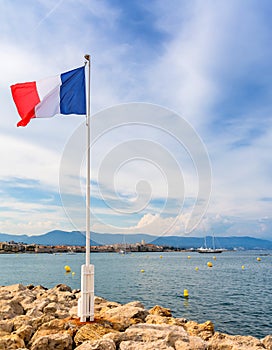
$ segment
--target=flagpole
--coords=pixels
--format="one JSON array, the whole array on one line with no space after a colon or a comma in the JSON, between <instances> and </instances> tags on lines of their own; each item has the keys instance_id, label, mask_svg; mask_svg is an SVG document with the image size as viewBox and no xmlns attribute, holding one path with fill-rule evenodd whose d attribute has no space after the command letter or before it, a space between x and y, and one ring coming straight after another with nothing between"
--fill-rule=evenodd
<instances>
[{"instance_id":1,"label":"flagpole","mask_svg":"<svg viewBox=\"0 0 272 350\"><path fill-rule=\"evenodd\" d=\"M86 55L84 56L87 62L88 71L87 94L86 127L86 138L87 142L86 159L86 265L90 265L90 182L91 178L90 159L90 76L91 66L90 55Z\"/></svg>"},{"instance_id":2,"label":"flagpole","mask_svg":"<svg viewBox=\"0 0 272 350\"><path fill-rule=\"evenodd\" d=\"M94 265L90 264L90 207L90 183L91 177L90 154L91 137L90 132L90 74L91 68L90 59L90 55L84 55L88 69L88 71L87 78L88 76L87 87L87 98L86 121L86 244L85 265L81 265L81 296L78 302L78 314L81 322L92 321L94 320Z\"/></svg>"}]
</instances>

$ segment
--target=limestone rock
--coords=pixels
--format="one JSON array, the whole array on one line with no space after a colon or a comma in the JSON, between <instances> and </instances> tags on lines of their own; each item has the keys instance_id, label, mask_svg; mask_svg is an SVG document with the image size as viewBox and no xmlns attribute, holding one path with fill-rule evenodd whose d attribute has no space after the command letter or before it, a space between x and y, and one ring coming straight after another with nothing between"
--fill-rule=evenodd
<instances>
[{"instance_id":1,"label":"limestone rock","mask_svg":"<svg viewBox=\"0 0 272 350\"><path fill-rule=\"evenodd\" d=\"M25 347L25 344L23 340L16 334L9 334L11 335L7 335L0 337L0 349L3 350L11 350Z\"/></svg>"},{"instance_id":2,"label":"limestone rock","mask_svg":"<svg viewBox=\"0 0 272 350\"><path fill-rule=\"evenodd\" d=\"M58 319L64 319L69 317L70 315L68 311L62 310L60 310L56 312L55 315Z\"/></svg>"},{"instance_id":3,"label":"limestone rock","mask_svg":"<svg viewBox=\"0 0 272 350\"><path fill-rule=\"evenodd\" d=\"M55 349L62 350L72 350L72 346L73 342L72 337L68 334L60 333L56 333L54 334L50 334L42 336L36 338L32 345L30 349L33 350L57 350Z\"/></svg>"},{"instance_id":4,"label":"limestone rock","mask_svg":"<svg viewBox=\"0 0 272 350\"><path fill-rule=\"evenodd\" d=\"M74 349L76 350L116 350L116 348L115 344L112 340L104 339L99 339L101 340L93 341L86 341L79 346Z\"/></svg>"},{"instance_id":5,"label":"limestone rock","mask_svg":"<svg viewBox=\"0 0 272 350\"><path fill-rule=\"evenodd\" d=\"M59 302L60 301L66 301L77 300L77 295L72 292L68 291L62 291L64 292L60 292L57 294Z\"/></svg>"},{"instance_id":6,"label":"limestone rock","mask_svg":"<svg viewBox=\"0 0 272 350\"><path fill-rule=\"evenodd\" d=\"M55 319L53 315L49 314L43 314L39 317L35 318L30 318L29 324L36 330L43 325ZM28 317L30 316L25 316Z\"/></svg>"},{"instance_id":7,"label":"limestone rock","mask_svg":"<svg viewBox=\"0 0 272 350\"><path fill-rule=\"evenodd\" d=\"M192 350L190 349L199 350L205 350L209 347L207 347L207 343L202 339L199 337L194 336L190 336L189 338L189 342L190 343L179 340L178 339L175 343L175 350Z\"/></svg>"},{"instance_id":8,"label":"limestone rock","mask_svg":"<svg viewBox=\"0 0 272 350\"><path fill-rule=\"evenodd\" d=\"M117 348L118 348L120 344L124 339L125 341L125 337L124 332L114 331L109 333L108 333L103 336L103 339L108 339L112 340L115 344Z\"/></svg>"},{"instance_id":9,"label":"limestone rock","mask_svg":"<svg viewBox=\"0 0 272 350\"><path fill-rule=\"evenodd\" d=\"M99 297L95 296L94 301L95 314L98 316L106 311L116 307L121 306L121 304L115 302L107 301L106 299Z\"/></svg>"},{"instance_id":10,"label":"limestone rock","mask_svg":"<svg viewBox=\"0 0 272 350\"><path fill-rule=\"evenodd\" d=\"M97 340L101 338L105 334L114 332L114 331L110 326L110 325L106 323L102 324L96 323L91 323L85 325L79 329L74 338L74 342L75 342L77 346L89 340Z\"/></svg>"},{"instance_id":11,"label":"limestone rock","mask_svg":"<svg viewBox=\"0 0 272 350\"><path fill-rule=\"evenodd\" d=\"M151 314L147 316L145 320L145 323L150 324L165 324L183 326L187 321L187 320L183 318L178 318L162 316Z\"/></svg>"},{"instance_id":12,"label":"limestone rock","mask_svg":"<svg viewBox=\"0 0 272 350\"><path fill-rule=\"evenodd\" d=\"M58 304L56 302L52 302L48 304L43 308L43 312L46 313L50 313L55 314L58 309Z\"/></svg>"},{"instance_id":13,"label":"limestone rock","mask_svg":"<svg viewBox=\"0 0 272 350\"><path fill-rule=\"evenodd\" d=\"M4 286L0 288L0 294L2 291L6 291L11 293L15 293L20 291L24 291L28 288L21 284L13 284L15 285Z\"/></svg>"},{"instance_id":14,"label":"limestone rock","mask_svg":"<svg viewBox=\"0 0 272 350\"><path fill-rule=\"evenodd\" d=\"M272 335L269 335L267 336L260 341L264 344L264 345L266 349L271 350L272 350Z\"/></svg>"},{"instance_id":15,"label":"limestone rock","mask_svg":"<svg viewBox=\"0 0 272 350\"><path fill-rule=\"evenodd\" d=\"M103 313L101 317L104 319L109 321L113 323L115 329L118 330L124 330L133 324L143 322L148 314L148 311L139 307L131 306L132 305L124 305L112 308Z\"/></svg>"},{"instance_id":16,"label":"limestone rock","mask_svg":"<svg viewBox=\"0 0 272 350\"><path fill-rule=\"evenodd\" d=\"M107 301L107 300L101 297L95 296L94 299L94 305L97 306L101 304L105 304Z\"/></svg>"},{"instance_id":17,"label":"limestone rock","mask_svg":"<svg viewBox=\"0 0 272 350\"><path fill-rule=\"evenodd\" d=\"M143 324L139 324L129 327L124 333L123 341L129 340L139 342L153 342L159 340L166 340L168 345L174 347L175 342L179 340L185 342L189 342L189 338L187 333L182 327L176 326L163 325Z\"/></svg>"},{"instance_id":18,"label":"limestone rock","mask_svg":"<svg viewBox=\"0 0 272 350\"><path fill-rule=\"evenodd\" d=\"M32 318L38 318L43 316L43 312L38 308L40 307L34 307L33 309L31 308L27 311L26 315Z\"/></svg>"},{"instance_id":19,"label":"limestone rock","mask_svg":"<svg viewBox=\"0 0 272 350\"><path fill-rule=\"evenodd\" d=\"M63 320L53 319L53 320L43 324L40 326L31 339L30 344L31 345L35 343L40 338L46 337L45 338L50 335L57 334L67 334L71 336L73 334L73 330L70 330L70 324L68 323L66 324Z\"/></svg>"},{"instance_id":20,"label":"limestone rock","mask_svg":"<svg viewBox=\"0 0 272 350\"><path fill-rule=\"evenodd\" d=\"M207 348L207 342L202 339L202 338L194 336L189 336L189 345L190 349L201 350L206 350ZM176 350L179 350L177 346L177 343L175 343Z\"/></svg>"},{"instance_id":21,"label":"limestone rock","mask_svg":"<svg viewBox=\"0 0 272 350\"><path fill-rule=\"evenodd\" d=\"M21 327L25 325L29 325L31 320L32 319L28 316L24 315L21 315L17 316L11 320L9 321L12 322L13 328L14 332L15 331Z\"/></svg>"},{"instance_id":22,"label":"limestone rock","mask_svg":"<svg viewBox=\"0 0 272 350\"><path fill-rule=\"evenodd\" d=\"M156 305L154 307L149 310L149 314L154 315L169 317L173 316L172 315L170 309L161 307L162 306Z\"/></svg>"},{"instance_id":23,"label":"limestone rock","mask_svg":"<svg viewBox=\"0 0 272 350\"><path fill-rule=\"evenodd\" d=\"M37 299L42 297L48 289L40 285L39 285L37 286L36 286L32 289L31 290L34 294Z\"/></svg>"},{"instance_id":24,"label":"limestone rock","mask_svg":"<svg viewBox=\"0 0 272 350\"><path fill-rule=\"evenodd\" d=\"M78 317L77 312L78 314L78 306L74 306L70 308L69 312L69 316L72 318L76 318Z\"/></svg>"},{"instance_id":25,"label":"limestone rock","mask_svg":"<svg viewBox=\"0 0 272 350\"><path fill-rule=\"evenodd\" d=\"M145 309L144 305L139 301L134 301L130 302L124 305L128 306L137 307L143 309Z\"/></svg>"},{"instance_id":26,"label":"limestone rock","mask_svg":"<svg viewBox=\"0 0 272 350\"><path fill-rule=\"evenodd\" d=\"M5 301L1 300L0 303L0 320L6 319L10 319L15 317L15 316L24 314L24 310L22 306L19 302L15 300L11 300Z\"/></svg>"},{"instance_id":27,"label":"limestone rock","mask_svg":"<svg viewBox=\"0 0 272 350\"><path fill-rule=\"evenodd\" d=\"M43 293L49 289L45 287L42 286L42 285L38 285L31 289L32 291L38 294L41 293Z\"/></svg>"},{"instance_id":28,"label":"limestone rock","mask_svg":"<svg viewBox=\"0 0 272 350\"><path fill-rule=\"evenodd\" d=\"M30 308L32 308L32 304L35 300L36 298L34 293L30 290L26 288L17 292L13 293L13 300L15 300L20 303L24 310L26 311Z\"/></svg>"},{"instance_id":29,"label":"limestone rock","mask_svg":"<svg viewBox=\"0 0 272 350\"><path fill-rule=\"evenodd\" d=\"M13 297L12 293L8 291L2 290L4 291L0 291L0 297L1 301L8 300L12 299Z\"/></svg>"},{"instance_id":30,"label":"limestone rock","mask_svg":"<svg viewBox=\"0 0 272 350\"><path fill-rule=\"evenodd\" d=\"M25 344L27 344L30 340L35 331L34 328L29 325L22 325L21 327L16 330L14 334L17 334L20 338L24 340Z\"/></svg>"},{"instance_id":31,"label":"limestone rock","mask_svg":"<svg viewBox=\"0 0 272 350\"><path fill-rule=\"evenodd\" d=\"M0 322L0 331L5 331L3 332L11 333L13 329L13 324L12 320L3 320L1 321Z\"/></svg>"},{"instance_id":32,"label":"limestone rock","mask_svg":"<svg viewBox=\"0 0 272 350\"><path fill-rule=\"evenodd\" d=\"M10 335L10 332L8 332L0 330L0 337L7 336L5 335Z\"/></svg>"},{"instance_id":33,"label":"limestone rock","mask_svg":"<svg viewBox=\"0 0 272 350\"><path fill-rule=\"evenodd\" d=\"M156 340L158 341L150 342L146 342L142 343L134 341L123 341L120 345L120 350L176 350L171 346L169 346L165 340Z\"/></svg>"},{"instance_id":34,"label":"limestone rock","mask_svg":"<svg viewBox=\"0 0 272 350\"><path fill-rule=\"evenodd\" d=\"M259 350L264 349L264 346L260 340L251 336L234 336L222 333L218 333L216 332L214 336L210 338L208 344L208 348L214 350Z\"/></svg>"},{"instance_id":35,"label":"limestone rock","mask_svg":"<svg viewBox=\"0 0 272 350\"><path fill-rule=\"evenodd\" d=\"M15 299L21 302L21 304L25 312L26 312L30 309L32 309L33 305L34 300L35 302L35 297L33 296L25 296L25 298L24 298L20 301L20 299L16 299L18 298Z\"/></svg>"},{"instance_id":36,"label":"limestone rock","mask_svg":"<svg viewBox=\"0 0 272 350\"><path fill-rule=\"evenodd\" d=\"M186 330L187 331L189 335L196 336L198 336L205 340L207 340L213 336L214 332L214 326L212 322L210 321L206 321L205 323L201 324L199 324L194 321L190 321L184 324L185 331Z\"/></svg>"},{"instance_id":37,"label":"limestone rock","mask_svg":"<svg viewBox=\"0 0 272 350\"><path fill-rule=\"evenodd\" d=\"M72 289L68 286L64 284L59 284L55 286L52 290L54 291L54 290L58 292L60 291L61 292L68 292L72 293Z\"/></svg>"}]
</instances>

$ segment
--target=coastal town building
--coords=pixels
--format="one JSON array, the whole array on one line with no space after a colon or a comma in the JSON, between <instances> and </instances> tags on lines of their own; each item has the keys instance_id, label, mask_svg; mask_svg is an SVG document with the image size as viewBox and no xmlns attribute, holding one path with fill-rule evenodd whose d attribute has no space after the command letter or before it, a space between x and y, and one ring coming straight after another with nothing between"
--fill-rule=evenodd
<instances>
[{"instance_id":1,"label":"coastal town building","mask_svg":"<svg viewBox=\"0 0 272 350\"><path fill-rule=\"evenodd\" d=\"M66 253L70 254L79 253L84 253L86 248L83 246L54 245L25 244L21 242L20 243L12 241L10 242L0 242L0 254L19 253L51 253L49 254L58 253ZM120 243L109 245L101 245L91 246L91 252L95 253L104 252L120 253L139 252L162 252L167 250L171 250L171 248L152 244L148 244L142 241L141 243L128 244L124 244Z\"/></svg>"}]
</instances>

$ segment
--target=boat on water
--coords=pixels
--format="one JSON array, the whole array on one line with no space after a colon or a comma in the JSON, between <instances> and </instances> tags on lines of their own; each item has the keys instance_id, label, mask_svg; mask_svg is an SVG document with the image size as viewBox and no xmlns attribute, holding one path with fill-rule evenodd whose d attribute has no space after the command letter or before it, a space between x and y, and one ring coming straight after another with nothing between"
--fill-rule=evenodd
<instances>
[{"instance_id":1,"label":"boat on water","mask_svg":"<svg viewBox=\"0 0 272 350\"><path fill-rule=\"evenodd\" d=\"M74 248L69 248L69 249L66 254L69 255L76 255L76 252L72 249Z\"/></svg>"},{"instance_id":2,"label":"boat on water","mask_svg":"<svg viewBox=\"0 0 272 350\"><path fill-rule=\"evenodd\" d=\"M221 253L225 251L225 249L215 248L216 249L210 248L201 247L196 250L199 253Z\"/></svg>"},{"instance_id":3,"label":"boat on water","mask_svg":"<svg viewBox=\"0 0 272 350\"><path fill-rule=\"evenodd\" d=\"M204 247L201 247L195 250L199 253L211 253L216 254L221 253L225 251L226 251L226 249L220 248L215 248L215 238L213 234L212 239L212 246L214 247L207 247L207 245L206 236L204 239Z\"/></svg>"},{"instance_id":4,"label":"boat on water","mask_svg":"<svg viewBox=\"0 0 272 350\"><path fill-rule=\"evenodd\" d=\"M125 240L125 236L124 234L123 245L120 249L119 252L119 254L123 255L128 254L132 253L129 251L131 250L127 248L127 244Z\"/></svg>"}]
</instances>

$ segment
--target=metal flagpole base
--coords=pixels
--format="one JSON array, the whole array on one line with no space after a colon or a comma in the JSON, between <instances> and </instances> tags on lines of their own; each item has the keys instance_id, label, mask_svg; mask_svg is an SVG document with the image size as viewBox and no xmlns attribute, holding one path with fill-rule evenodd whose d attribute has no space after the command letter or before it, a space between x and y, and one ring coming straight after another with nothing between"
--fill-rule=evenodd
<instances>
[{"instance_id":1,"label":"metal flagpole base","mask_svg":"<svg viewBox=\"0 0 272 350\"><path fill-rule=\"evenodd\" d=\"M88 264L90 265L82 265L81 268L81 296L78 301L78 317L80 317L80 322L93 321L94 319L94 265Z\"/></svg>"}]
</instances>

